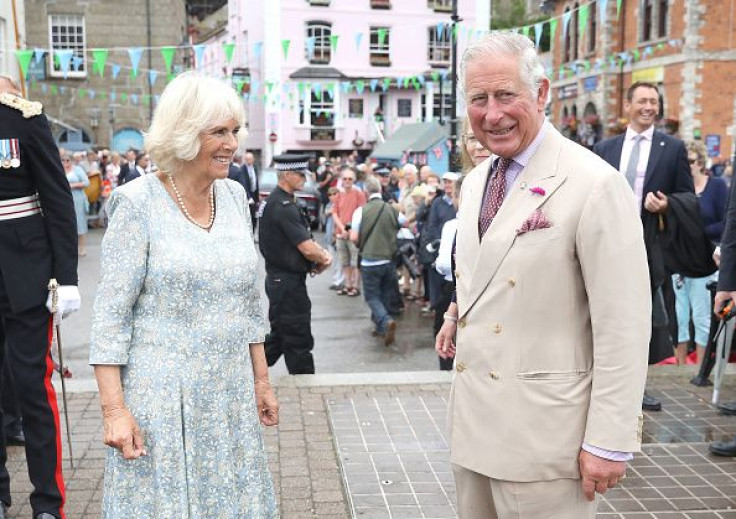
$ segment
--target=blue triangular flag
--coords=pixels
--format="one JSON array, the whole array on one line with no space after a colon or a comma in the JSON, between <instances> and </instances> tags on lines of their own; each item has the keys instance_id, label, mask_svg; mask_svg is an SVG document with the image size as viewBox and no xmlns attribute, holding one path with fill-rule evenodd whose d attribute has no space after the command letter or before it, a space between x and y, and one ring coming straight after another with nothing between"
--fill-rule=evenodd
<instances>
[{"instance_id":1,"label":"blue triangular flag","mask_svg":"<svg viewBox=\"0 0 736 519\"><path fill-rule=\"evenodd\" d=\"M599 9L601 24L601 26L605 26L607 17L607 6L608 0L599 0Z\"/></svg>"},{"instance_id":2,"label":"blue triangular flag","mask_svg":"<svg viewBox=\"0 0 736 519\"><path fill-rule=\"evenodd\" d=\"M379 80L377 79L372 79L370 82L370 86L371 92L375 92L376 89L379 83Z\"/></svg>"},{"instance_id":3,"label":"blue triangular flag","mask_svg":"<svg viewBox=\"0 0 736 519\"><path fill-rule=\"evenodd\" d=\"M39 48L35 48L34 51L34 57L33 55L34 63L35 65L39 65L41 62L46 52L44 49Z\"/></svg>"},{"instance_id":4,"label":"blue triangular flag","mask_svg":"<svg viewBox=\"0 0 736 519\"><path fill-rule=\"evenodd\" d=\"M134 75L137 75L139 65L143 50L142 48L129 48L128 51L131 63L131 65Z\"/></svg>"},{"instance_id":5,"label":"blue triangular flag","mask_svg":"<svg viewBox=\"0 0 736 519\"><path fill-rule=\"evenodd\" d=\"M350 81L342 81L341 83L342 87L342 91L345 93L347 93L350 91L351 87L352 86Z\"/></svg>"},{"instance_id":6,"label":"blue triangular flag","mask_svg":"<svg viewBox=\"0 0 736 519\"><path fill-rule=\"evenodd\" d=\"M420 84L423 85L425 84L426 80L426 79L423 74L419 74L421 75L415 76L417 77Z\"/></svg>"},{"instance_id":7,"label":"blue triangular flag","mask_svg":"<svg viewBox=\"0 0 736 519\"><path fill-rule=\"evenodd\" d=\"M66 94L67 90L68 89L64 86L60 86L62 87L59 87L59 93L63 95Z\"/></svg>"},{"instance_id":8,"label":"blue triangular flag","mask_svg":"<svg viewBox=\"0 0 736 519\"><path fill-rule=\"evenodd\" d=\"M109 98L111 102L115 102L117 98L117 94L114 90L109 93Z\"/></svg>"},{"instance_id":9,"label":"blue triangular flag","mask_svg":"<svg viewBox=\"0 0 736 519\"><path fill-rule=\"evenodd\" d=\"M356 50L359 50L361 42L363 37L363 33L361 32L357 33L355 35Z\"/></svg>"},{"instance_id":10,"label":"blue triangular flag","mask_svg":"<svg viewBox=\"0 0 736 519\"><path fill-rule=\"evenodd\" d=\"M95 90L91 89L88 91L88 95L90 99L95 99L96 94Z\"/></svg>"},{"instance_id":11,"label":"blue triangular flag","mask_svg":"<svg viewBox=\"0 0 736 519\"><path fill-rule=\"evenodd\" d=\"M205 46L201 44L193 45L193 49L195 53L195 61L196 67L200 67L202 65L203 57L205 49Z\"/></svg>"},{"instance_id":12,"label":"blue triangular flag","mask_svg":"<svg viewBox=\"0 0 736 519\"><path fill-rule=\"evenodd\" d=\"M400 90L401 89L403 84L404 78L400 76L396 78L397 86Z\"/></svg>"},{"instance_id":13,"label":"blue triangular flag","mask_svg":"<svg viewBox=\"0 0 736 519\"><path fill-rule=\"evenodd\" d=\"M42 92L45 93L47 92L48 88L47 84L43 83L41 85Z\"/></svg>"},{"instance_id":14,"label":"blue triangular flag","mask_svg":"<svg viewBox=\"0 0 736 519\"><path fill-rule=\"evenodd\" d=\"M73 50L67 49L64 49L55 51L58 57L61 70L64 78L66 79L68 75L70 65L73 54Z\"/></svg>"},{"instance_id":15,"label":"blue triangular flag","mask_svg":"<svg viewBox=\"0 0 736 519\"><path fill-rule=\"evenodd\" d=\"M442 38L443 33L445 29L445 22L438 22L436 28L436 32L437 40L441 40Z\"/></svg>"},{"instance_id":16,"label":"blue triangular flag","mask_svg":"<svg viewBox=\"0 0 736 519\"><path fill-rule=\"evenodd\" d=\"M306 40L306 45L307 55L308 59L313 60L316 41L316 37L307 37Z\"/></svg>"},{"instance_id":17,"label":"blue triangular flag","mask_svg":"<svg viewBox=\"0 0 736 519\"><path fill-rule=\"evenodd\" d=\"M138 104L138 95L136 94L130 94L130 99L132 100L134 104Z\"/></svg>"},{"instance_id":18,"label":"blue triangular flag","mask_svg":"<svg viewBox=\"0 0 736 519\"><path fill-rule=\"evenodd\" d=\"M569 23L571 18L572 12L573 11L567 11L563 14L562 18L563 22L563 39L566 38Z\"/></svg>"},{"instance_id":19,"label":"blue triangular flag","mask_svg":"<svg viewBox=\"0 0 736 519\"><path fill-rule=\"evenodd\" d=\"M262 52L263 45L263 41L258 41L254 43L253 51L254 55L254 57L257 61L259 59Z\"/></svg>"},{"instance_id":20,"label":"blue triangular flag","mask_svg":"<svg viewBox=\"0 0 736 519\"><path fill-rule=\"evenodd\" d=\"M74 68L76 71L80 71L82 64L83 66L84 60L80 57L76 56L72 56L72 64Z\"/></svg>"},{"instance_id":21,"label":"blue triangular flag","mask_svg":"<svg viewBox=\"0 0 736 519\"><path fill-rule=\"evenodd\" d=\"M442 81L446 81L449 74L449 71L447 70L443 70L440 75L441 75L441 77Z\"/></svg>"},{"instance_id":22,"label":"blue triangular flag","mask_svg":"<svg viewBox=\"0 0 736 519\"><path fill-rule=\"evenodd\" d=\"M112 75L113 79L116 79L119 74L121 70L121 66L117 64L113 64L112 67Z\"/></svg>"},{"instance_id":23,"label":"blue triangular flag","mask_svg":"<svg viewBox=\"0 0 736 519\"><path fill-rule=\"evenodd\" d=\"M538 49L540 45L540 42L543 30L543 23L539 22L541 23L537 23L534 25L535 31L535 44Z\"/></svg>"},{"instance_id":24,"label":"blue triangular flag","mask_svg":"<svg viewBox=\"0 0 736 519\"><path fill-rule=\"evenodd\" d=\"M149 83L152 87L155 84L158 74L159 73L155 70L149 70L148 77L149 75Z\"/></svg>"}]
</instances>

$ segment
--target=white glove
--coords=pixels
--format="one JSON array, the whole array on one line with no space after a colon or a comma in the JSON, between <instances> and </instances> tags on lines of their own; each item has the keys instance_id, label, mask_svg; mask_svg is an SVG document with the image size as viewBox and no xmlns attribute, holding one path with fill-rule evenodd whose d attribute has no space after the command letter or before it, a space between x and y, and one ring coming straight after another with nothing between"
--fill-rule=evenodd
<instances>
[{"instance_id":1,"label":"white glove","mask_svg":"<svg viewBox=\"0 0 736 519\"><path fill-rule=\"evenodd\" d=\"M62 318L63 319L73 312L79 310L81 306L81 296L77 286L71 285L66 285L57 287L57 310ZM49 293L46 304L47 309L52 313L52 295L50 291Z\"/></svg>"}]
</instances>

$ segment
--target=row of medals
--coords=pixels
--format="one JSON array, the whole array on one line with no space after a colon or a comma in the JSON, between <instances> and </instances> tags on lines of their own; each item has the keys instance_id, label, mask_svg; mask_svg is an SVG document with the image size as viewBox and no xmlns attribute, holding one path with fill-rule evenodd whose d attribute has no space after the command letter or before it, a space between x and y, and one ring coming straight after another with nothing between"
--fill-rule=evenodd
<instances>
[{"instance_id":1,"label":"row of medals","mask_svg":"<svg viewBox=\"0 0 736 519\"><path fill-rule=\"evenodd\" d=\"M5 169L16 168L20 167L20 156L18 139L0 139L0 166Z\"/></svg>"}]
</instances>

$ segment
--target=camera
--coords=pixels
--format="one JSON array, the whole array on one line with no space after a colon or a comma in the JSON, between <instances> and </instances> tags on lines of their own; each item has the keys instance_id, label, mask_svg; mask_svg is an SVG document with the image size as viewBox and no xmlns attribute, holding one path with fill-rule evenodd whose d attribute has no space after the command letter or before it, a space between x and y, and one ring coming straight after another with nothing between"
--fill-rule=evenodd
<instances>
[{"instance_id":1,"label":"camera","mask_svg":"<svg viewBox=\"0 0 736 519\"><path fill-rule=\"evenodd\" d=\"M412 280L420 276L420 274L415 260L416 252L416 247L412 240L406 240L405 242L399 245L395 254L396 266L399 267L403 266L406 267Z\"/></svg>"},{"instance_id":2,"label":"camera","mask_svg":"<svg viewBox=\"0 0 736 519\"><path fill-rule=\"evenodd\" d=\"M345 224L344 227L345 231L350 231L351 229L351 224L349 223L347 224Z\"/></svg>"}]
</instances>

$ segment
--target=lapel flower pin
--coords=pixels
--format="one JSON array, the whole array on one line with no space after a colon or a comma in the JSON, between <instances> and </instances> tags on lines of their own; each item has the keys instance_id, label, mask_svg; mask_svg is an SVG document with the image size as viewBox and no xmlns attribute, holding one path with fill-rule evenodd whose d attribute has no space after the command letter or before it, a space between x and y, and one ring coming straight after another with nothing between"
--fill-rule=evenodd
<instances>
[{"instance_id":1,"label":"lapel flower pin","mask_svg":"<svg viewBox=\"0 0 736 519\"><path fill-rule=\"evenodd\" d=\"M546 192L542 187L537 186L529 188L529 191L534 194L541 196L545 196Z\"/></svg>"}]
</instances>

